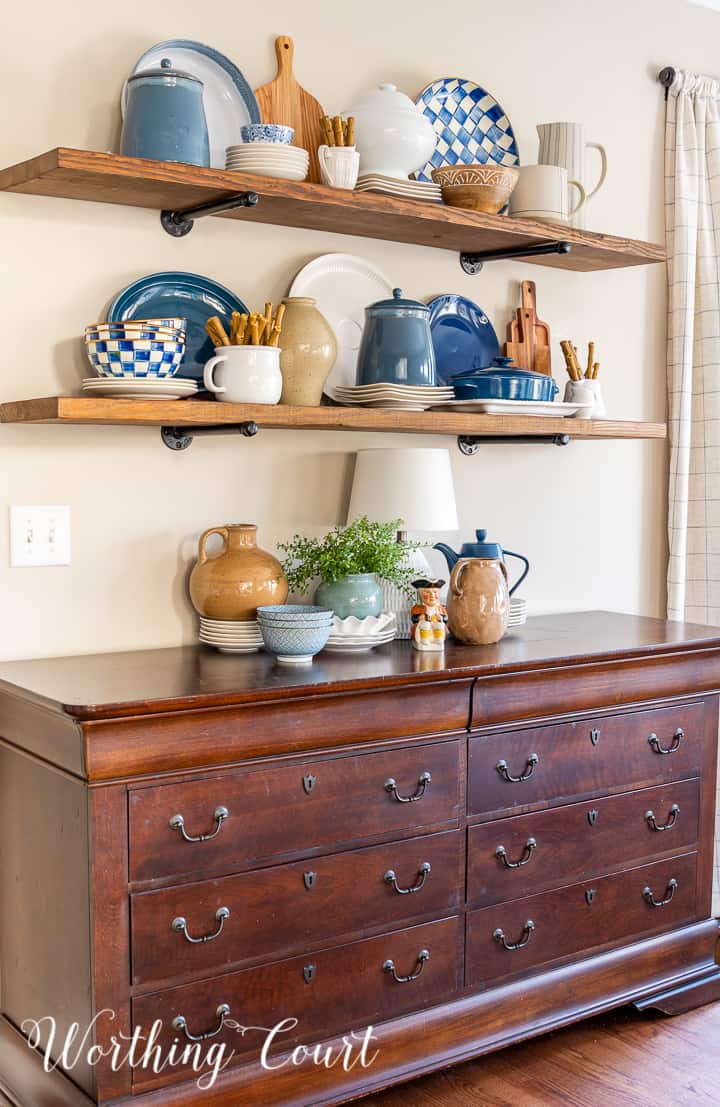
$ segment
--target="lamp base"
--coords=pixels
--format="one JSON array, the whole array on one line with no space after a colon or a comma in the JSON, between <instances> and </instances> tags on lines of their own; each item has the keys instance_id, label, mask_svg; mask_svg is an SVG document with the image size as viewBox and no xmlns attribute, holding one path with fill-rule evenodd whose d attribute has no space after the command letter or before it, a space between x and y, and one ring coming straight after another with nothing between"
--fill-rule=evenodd
<instances>
[{"instance_id":1,"label":"lamp base","mask_svg":"<svg viewBox=\"0 0 720 1107\"><path fill-rule=\"evenodd\" d=\"M411 623L410 610L413 602L404 591L393 584L383 581L381 585L383 598L383 611L394 613L396 618L397 632L396 637L400 639L411 639ZM414 578L432 577L432 570L427 559L420 548L408 552L405 565L413 570Z\"/></svg>"}]
</instances>

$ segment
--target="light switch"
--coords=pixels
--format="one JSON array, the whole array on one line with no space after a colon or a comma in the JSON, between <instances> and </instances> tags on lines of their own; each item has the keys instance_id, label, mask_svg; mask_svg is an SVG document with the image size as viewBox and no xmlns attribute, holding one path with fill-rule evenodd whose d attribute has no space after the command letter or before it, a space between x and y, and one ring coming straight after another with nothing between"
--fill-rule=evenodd
<instances>
[{"instance_id":1,"label":"light switch","mask_svg":"<svg viewBox=\"0 0 720 1107\"><path fill-rule=\"evenodd\" d=\"M66 505L56 506L14 506L10 507L10 563L12 567L32 567L70 565L70 507Z\"/></svg>"}]
</instances>

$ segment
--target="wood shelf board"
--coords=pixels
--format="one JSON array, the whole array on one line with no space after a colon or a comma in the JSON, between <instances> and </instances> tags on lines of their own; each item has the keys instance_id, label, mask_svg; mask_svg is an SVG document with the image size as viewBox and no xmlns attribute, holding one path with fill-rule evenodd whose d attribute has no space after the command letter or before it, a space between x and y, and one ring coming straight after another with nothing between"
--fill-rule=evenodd
<instances>
[{"instance_id":1,"label":"wood shelf board","mask_svg":"<svg viewBox=\"0 0 720 1107\"><path fill-rule=\"evenodd\" d=\"M545 436L568 434L574 439L612 439L631 438L662 439L666 437L666 424L653 422L549 418L518 415L502 416L435 411L417 412L332 406L300 407L281 405L237 405L198 400L173 401L131 400L62 396L0 404L0 423L153 426L191 426L234 425L253 420L260 428L273 429L345 430L426 434L494 436Z\"/></svg>"},{"instance_id":2,"label":"wood shelf board","mask_svg":"<svg viewBox=\"0 0 720 1107\"><path fill-rule=\"evenodd\" d=\"M0 190L29 194L112 203L155 209L180 209L216 201L248 188L261 196L257 207L223 213L224 218L325 231L465 252L510 249L552 241L569 241L573 246L571 253L524 260L574 271L590 271L662 262L666 253L662 245L578 230L572 227L465 211L439 204L423 203L383 195L342 191L306 182L298 183L179 164L127 158L118 155L60 147L0 171Z\"/></svg>"}]
</instances>

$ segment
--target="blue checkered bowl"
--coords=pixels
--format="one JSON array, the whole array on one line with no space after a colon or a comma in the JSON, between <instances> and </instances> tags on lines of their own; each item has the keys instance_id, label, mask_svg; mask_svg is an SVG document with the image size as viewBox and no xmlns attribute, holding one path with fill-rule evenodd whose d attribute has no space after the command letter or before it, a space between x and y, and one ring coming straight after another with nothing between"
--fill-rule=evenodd
<instances>
[{"instance_id":1,"label":"blue checkered bowl","mask_svg":"<svg viewBox=\"0 0 720 1107\"><path fill-rule=\"evenodd\" d=\"M184 343L179 342L144 340L115 339L111 340L86 340L87 354L91 364L98 375L119 378L154 378L159 379L173 376L177 371L184 355L185 349Z\"/></svg>"},{"instance_id":2,"label":"blue checkered bowl","mask_svg":"<svg viewBox=\"0 0 720 1107\"><path fill-rule=\"evenodd\" d=\"M150 325L149 323L134 323L132 324L98 324L85 328L85 339L93 341L122 339L133 340L146 340L180 342L185 342L185 331L181 329L174 329Z\"/></svg>"}]
</instances>

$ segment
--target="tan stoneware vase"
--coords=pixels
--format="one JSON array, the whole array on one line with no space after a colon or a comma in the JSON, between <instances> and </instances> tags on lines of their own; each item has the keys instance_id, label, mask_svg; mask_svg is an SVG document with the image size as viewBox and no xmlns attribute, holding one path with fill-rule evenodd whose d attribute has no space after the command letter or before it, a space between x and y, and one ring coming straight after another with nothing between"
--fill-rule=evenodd
<instances>
[{"instance_id":1,"label":"tan stoneware vase","mask_svg":"<svg viewBox=\"0 0 720 1107\"><path fill-rule=\"evenodd\" d=\"M507 629L510 604L506 566L501 559L467 558L457 561L450 578L447 605L449 630L455 639L462 643L472 645L487 645L499 641Z\"/></svg>"},{"instance_id":2,"label":"tan stoneware vase","mask_svg":"<svg viewBox=\"0 0 720 1107\"><path fill-rule=\"evenodd\" d=\"M190 577L189 589L192 603L199 614L210 619L244 621L255 620L258 606L284 603L288 593L288 584L278 560L269 553L258 548L256 541L257 526L253 524L231 524L206 530L199 539L199 557ZM216 533L223 539L222 547L218 553L208 554L206 548L208 538Z\"/></svg>"},{"instance_id":3,"label":"tan stoneware vase","mask_svg":"<svg viewBox=\"0 0 720 1107\"><path fill-rule=\"evenodd\" d=\"M334 333L328 322L317 308L315 299L308 297L290 297L282 300L286 308L282 328L280 363L283 381L281 403L305 406L317 406L321 403L323 387L336 360L337 347Z\"/></svg>"}]
</instances>

